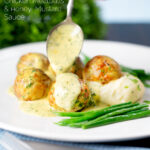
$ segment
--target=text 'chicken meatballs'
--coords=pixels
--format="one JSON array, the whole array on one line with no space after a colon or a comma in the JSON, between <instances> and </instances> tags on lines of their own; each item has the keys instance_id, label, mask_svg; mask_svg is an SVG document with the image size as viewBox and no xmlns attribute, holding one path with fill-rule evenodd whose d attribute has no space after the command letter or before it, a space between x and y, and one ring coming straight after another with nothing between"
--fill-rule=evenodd
<instances>
[{"instance_id":1,"label":"text 'chicken meatballs'","mask_svg":"<svg viewBox=\"0 0 150 150\"><path fill-rule=\"evenodd\" d=\"M56 82L52 85L50 90L49 93L48 97L49 101L51 107L55 108L56 110L65 111L77 111L82 109L85 107L89 100L90 96L89 90L85 82L80 79L79 78L78 76L72 73L62 73L56 77Z\"/></svg>"},{"instance_id":2,"label":"text 'chicken meatballs'","mask_svg":"<svg viewBox=\"0 0 150 150\"><path fill-rule=\"evenodd\" d=\"M25 69L18 74L15 81L14 86L14 90L15 94L18 98L22 100L29 101L36 100L42 98L47 95L48 89L50 85L51 81L50 79L42 70L34 68L27 68L29 69Z\"/></svg>"},{"instance_id":3,"label":"text 'chicken meatballs'","mask_svg":"<svg viewBox=\"0 0 150 150\"><path fill-rule=\"evenodd\" d=\"M83 79L89 81L96 81L102 83L100 84L105 84L113 80L120 78L122 75L121 70L119 65L116 61L111 58L107 56L102 56L98 55L100 56L96 56L87 63L83 71Z\"/></svg>"}]
</instances>

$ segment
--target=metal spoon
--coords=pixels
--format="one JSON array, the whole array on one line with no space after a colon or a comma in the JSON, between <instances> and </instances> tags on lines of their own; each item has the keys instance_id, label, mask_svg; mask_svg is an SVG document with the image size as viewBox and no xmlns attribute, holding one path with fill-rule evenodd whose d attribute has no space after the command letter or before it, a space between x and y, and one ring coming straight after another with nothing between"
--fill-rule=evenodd
<instances>
[{"instance_id":1,"label":"metal spoon","mask_svg":"<svg viewBox=\"0 0 150 150\"><path fill-rule=\"evenodd\" d=\"M73 22L71 17L72 11L74 0L69 0L67 7L67 15L66 19L54 27L50 32L47 39L47 52L50 63L54 63L51 61L53 61L51 57L49 57L49 47L51 47L51 43L53 40L57 40L58 39L53 39L52 41L51 37L52 39L52 35L54 32L55 31L59 28L64 25L68 25L70 24L74 26L75 32L72 33L77 37L78 36L82 37L80 39L81 43L79 47L78 45L78 49L79 49L77 53L78 53L79 56L82 46L84 37L82 29L81 30L80 26ZM59 48L59 52L57 53L61 54L63 50L61 50L60 46ZM53 64L52 67L56 73L57 75L57 71L53 68ZM68 52L71 48L70 46L70 49L67 49ZM73 58L74 60L75 62L75 58ZM67 38L69 38L68 36Z\"/></svg>"}]
</instances>

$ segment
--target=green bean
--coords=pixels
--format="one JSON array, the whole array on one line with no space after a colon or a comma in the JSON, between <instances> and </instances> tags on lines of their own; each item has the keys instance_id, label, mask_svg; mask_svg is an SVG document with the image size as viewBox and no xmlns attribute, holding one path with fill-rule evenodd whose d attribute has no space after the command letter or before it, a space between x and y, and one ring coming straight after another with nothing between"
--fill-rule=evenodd
<instances>
[{"instance_id":1,"label":"green bean","mask_svg":"<svg viewBox=\"0 0 150 150\"><path fill-rule=\"evenodd\" d=\"M85 112L54 112L53 110L53 114L54 113L57 115L62 116L73 117L77 117L90 114L97 112L101 112L106 111L112 108L126 105L131 104L131 102L126 102L128 103L123 103L110 106L103 109L98 110L94 110Z\"/></svg>"},{"instance_id":2,"label":"green bean","mask_svg":"<svg viewBox=\"0 0 150 150\"><path fill-rule=\"evenodd\" d=\"M74 123L82 122L85 121L89 120L94 119L99 116L106 115L104 114L109 114L111 112L125 108L128 108L139 105L139 103L134 103L136 104L130 104L124 105L117 107L112 107L112 108L108 110L109 109L103 109L103 111L101 111L89 114L82 116L69 119L65 119L57 123L58 124L64 126Z\"/></svg>"},{"instance_id":3,"label":"green bean","mask_svg":"<svg viewBox=\"0 0 150 150\"><path fill-rule=\"evenodd\" d=\"M147 108L141 108L143 109L135 110L131 111L124 114L130 114L140 112L147 110L150 110Z\"/></svg>"},{"instance_id":4,"label":"green bean","mask_svg":"<svg viewBox=\"0 0 150 150\"><path fill-rule=\"evenodd\" d=\"M137 76L137 74L133 69L126 67L122 65L120 65L121 69L123 72L127 72L135 76Z\"/></svg>"},{"instance_id":5,"label":"green bean","mask_svg":"<svg viewBox=\"0 0 150 150\"><path fill-rule=\"evenodd\" d=\"M134 71L138 74L143 75L145 75L145 71L142 69L131 69Z\"/></svg>"},{"instance_id":6,"label":"green bean","mask_svg":"<svg viewBox=\"0 0 150 150\"><path fill-rule=\"evenodd\" d=\"M146 79L142 77L140 78L143 83L145 87L150 88L150 84L147 83L147 79Z\"/></svg>"},{"instance_id":7,"label":"green bean","mask_svg":"<svg viewBox=\"0 0 150 150\"><path fill-rule=\"evenodd\" d=\"M82 125L82 128L85 129L94 127L106 125L119 122L125 121L129 120L136 119L144 117L146 117L150 116L150 110L146 110L141 112L129 114L127 115L123 115L117 116L106 118L102 120L100 120L96 122L95 122L92 124L86 124Z\"/></svg>"},{"instance_id":8,"label":"green bean","mask_svg":"<svg viewBox=\"0 0 150 150\"><path fill-rule=\"evenodd\" d=\"M144 100L144 103L149 104L150 104L150 100Z\"/></svg>"},{"instance_id":9,"label":"green bean","mask_svg":"<svg viewBox=\"0 0 150 150\"><path fill-rule=\"evenodd\" d=\"M120 64L121 69L123 72L127 72L131 74L137 76L141 76L139 75L146 77L150 77L150 74L145 72L145 70L141 69L134 69L121 65Z\"/></svg>"},{"instance_id":10,"label":"green bean","mask_svg":"<svg viewBox=\"0 0 150 150\"><path fill-rule=\"evenodd\" d=\"M150 88L150 84L149 84L145 81L150 80L150 73L146 73L145 70L141 69L134 69L130 68L120 65L121 69L123 72L127 72L133 75L138 77L143 83L145 86L146 87Z\"/></svg>"},{"instance_id":11,"label":"green bean","mask_svg":"<svg viewBox=\"0 0 150 150\"><path fill-rule=\"evenodd\" d=\"M82 54L84 58L83 60L84 64L88 64L87 63L90 59L90 57L89 57L83 53Z\"/></svg>"},{"instance_id":12,"label":"green bean","mask_svg":"<svg viewBox=\"0 0 150 150\"><path fill-rule=\"evenodd\" d=\"M118 110L114 111L99 117L86 123L83 124L87 125L94 124L94 123L109 117L115 116L129 112L133 111L134 110L138 110L145 107L149 107L148 106L147 104L142 104L140 105L139 105L131 107ZM74 127L72 126L76 127L79 127L83 125L82 123L80 124L74 125L72 122L71 125L68 126Z\"/></svg>"}]
</instances>

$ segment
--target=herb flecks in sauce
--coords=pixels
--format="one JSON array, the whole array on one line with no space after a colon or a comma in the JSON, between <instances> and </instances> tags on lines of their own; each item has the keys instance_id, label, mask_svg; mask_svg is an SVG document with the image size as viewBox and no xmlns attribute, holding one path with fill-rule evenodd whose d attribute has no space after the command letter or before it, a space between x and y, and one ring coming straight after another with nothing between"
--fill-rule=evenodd
<instances>
[{"instance_id":1,"label":"herb flecks in sauce","mask_svg":"<svg viewBox=\"0 0 150 150\"><path fill-rule=\"evenodd\" d=\"M75 101L78 101L77 98L81 92L81 85L80 83L77 75L70 73L64 73L62 74L61 74L56 77L55 90L54 95L56 104L60 107L64 108L65 110L69 111L71 110L73 105L75 104L73 103L78 103Z\"/></svg>"},{"instance_id":2,"label":"herb flecks in sauce","mask_svg":"<svg viewBox=\"0 0 150 150\"><path fill-rule=\"evenodd\" d=\"M29 83L26 87L26 88L30 88L33 84L34 83Z\"/></svg>"},{"instance_id":3,"label":"herb flecks in sauce","mask_svg":"<svg viewBox=\"0 0 150 150\"><path fill-rule=\"evenodd\" d=\"M80 29L71 24L66 24L68 25L62 25L55 30L51 35L48 40L47 51L48 49L48 57L51 63L53 70L58 74L65 72L72 66L75 60L78 56L80 52L82 46L83 38L82 34L80 33Z\"/></svg>"}]
</instances>

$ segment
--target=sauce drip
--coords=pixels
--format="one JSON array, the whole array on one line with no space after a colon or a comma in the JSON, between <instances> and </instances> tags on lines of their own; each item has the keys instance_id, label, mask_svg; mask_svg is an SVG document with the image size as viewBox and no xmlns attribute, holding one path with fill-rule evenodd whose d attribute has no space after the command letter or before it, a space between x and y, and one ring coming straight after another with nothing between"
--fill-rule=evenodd
<instances>
[{"instance_id":1,"label":"sauce drip","mask_svg":"<svg viewBox=\"0 0 150 150\"><path fill-rule=\"evenodd\" d=\"M60 107L61 107L68 111L71 111L75 101L81 92L81 85L80 83L77 75L70 73L65 73L61 74L56 77L55 90L54 95L56 104Z\"/></svg>"}]
</instances>

